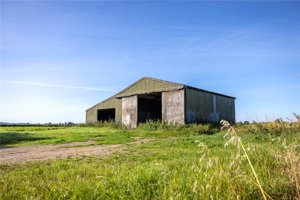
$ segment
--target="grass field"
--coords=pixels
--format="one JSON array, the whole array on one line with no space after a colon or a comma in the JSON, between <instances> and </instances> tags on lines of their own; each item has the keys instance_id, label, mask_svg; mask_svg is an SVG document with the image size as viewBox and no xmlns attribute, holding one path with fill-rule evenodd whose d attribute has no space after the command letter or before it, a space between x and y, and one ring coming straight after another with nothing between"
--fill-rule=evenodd
<instances>
[{"instance_id":1,"label":"grass field","mask_svg":"<svg viewBox=\"0 0 300 200\"><path fill-rule=\"evenodd\" d=\"M268 199L300 199L300 193L300 123L299 118L297 122L287 122L279 121L272 123L257 123L246 125L236 125L228 132L217 127L208 125L169 126L165 124L149 122L133 130L127 130L121 127L107 123L96 126L58 127L0 127L1 147L8 148L49 144L59 144L80 141L95 141L97 145L128 144L122 152L115 153L107 157L95 156L80 156L62 160L56 160L40 162L32 162L20 164L0 164L0 199L7 199L263 199L264 195ZM130 143L137 137L155 139L150 142L141 144Z\"/></svg>"}]
</instances>

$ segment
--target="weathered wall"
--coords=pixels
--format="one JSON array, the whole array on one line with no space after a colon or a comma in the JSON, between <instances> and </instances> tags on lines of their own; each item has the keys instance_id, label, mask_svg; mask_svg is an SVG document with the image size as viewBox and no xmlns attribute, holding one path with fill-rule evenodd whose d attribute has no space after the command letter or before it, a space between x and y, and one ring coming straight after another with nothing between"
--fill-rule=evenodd
<instances>
[{"instance_id":1,"label":"weathered wall","mask_svg":"<svg viewBox=\"0 0 300 200\"><path fill-rule=\"evenodd\" d=\"M208 93L201 91L193 89L186 88L185 91L186 102L185 106L186 114L185 112L186 118L186 123L195 123L204 121L217 122L223 119L227 120L231 122L235 122L235 111L234 100L233 98L225 97L219 95Z\"/></svg>"},{"instance_id":2,"label":"weathered wall","mask_svg":"<svg viewBox=\"0 0 300 200\"><path fill-rule=\"evenodd\" d=\"M185 89L186 105L186 122L189 123L194 123L208 120L208 116L212 113L213 113L213 95L209 93L204 92L191 89Z\"/></svg>"},{"instance_id":3,"label":"weathered wall","mask_svg":"<svg viewBox=\"0 0 300 200\"><path fill-rule=\"evenodd\" d=\"M122 108L121 110L122 103L121 99L111 98L98 104L91 108L86 111L86 123L96 123L97 121L97 110L100 109L106 109L115 108L115 121L118 123L120 123L122 118Z\"/></svg>"},{"instance_id":4,"label":"weathered wall","mask_svg":"<svg viewBox=\"0 0 300 200\"><path fill-rule=\"evenodd\" d=\"M137 117L138 109L137 111L138 99L136 94L135 96L125 97L122 98L122 123L126 126L130 128L135 128L137 125Z\"/></svg>"},{"instance_id":5,"label":"weathered wall","mask_svg":"<svg viewBox=\"0 0 300 200\"><path fill-rule=\"evenodd\" d=\"M184 100L184 91L183 89L181 90L166 92L162 92L162 120L169 123L176 123L183 124L185 123Z\"/></svg>"},{"instance_id":6,"label":"weathered wall","mask_svg":"<svg viewBox=\"0 0 300 200\"><path fill-rule=\"evenodd\" d=\"M230 122L235 123L235 100L233 99L221 96L216 96L216 101L217 111L219 114L219 118L220 120L224 119Z\"/></svg>"}]
</instances>

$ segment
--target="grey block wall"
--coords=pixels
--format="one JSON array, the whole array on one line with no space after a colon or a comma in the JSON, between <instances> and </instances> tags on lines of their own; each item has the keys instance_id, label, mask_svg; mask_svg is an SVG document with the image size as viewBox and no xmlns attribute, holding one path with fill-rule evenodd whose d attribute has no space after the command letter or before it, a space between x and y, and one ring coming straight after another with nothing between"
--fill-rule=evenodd
<instances>
[{"instance_id":1,"label":"grey block wall","mask_svg":"<svg viewBox=\"0 0 300 200\"><path fill-rule=\"evenodd\" d=\"M137 127L137 123L138 115L137 117L138 111L138 99L136 94L135 96L125 97L122 98L122 123L126 126L130 128L135 128Z\"/></svg>"},{"instance_id":2,"label":"grey block wall","mask_svg":"<svg viewBox=\"0 0 300 200\"><path fill-rule=\"evenodd\" d=\"M183 124L185 123L184 98L184 91L183 89L181 90L165 92L162 92L162 121L164 121L170 123L174 123Z\"/></svg>"}]
</instances>

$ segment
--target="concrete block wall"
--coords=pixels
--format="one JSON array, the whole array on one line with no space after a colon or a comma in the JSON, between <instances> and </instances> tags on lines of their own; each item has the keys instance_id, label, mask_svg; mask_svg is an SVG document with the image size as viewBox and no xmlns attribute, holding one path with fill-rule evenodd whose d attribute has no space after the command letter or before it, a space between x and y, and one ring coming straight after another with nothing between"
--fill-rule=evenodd
<instances>
[{"instance_id":1,"label":"concrete block wall","mask_svg":"<svg viewBox=\"0 0 300 200\"><path fill-rule=\"evenodd\" d=\"M138 118L137 113L138 115L138 99L136 94L135 96L125 97L122 98L122 123L126 126L130 128L136 128L137 126L137 122Z\"/></svg>"},{"instance_id":2,"label":"concrete block wall","mask_svg":"<svg viewBox=\"0 0 300 200\"><path fill-rule=\"evenodd\" d=\"M185 118L184 99L184 91L183 89L181 90L165 92L162 92L162 121L168 122L169 123L173 123L184 124L185 122Z\"/></svg>"}]
</instances>

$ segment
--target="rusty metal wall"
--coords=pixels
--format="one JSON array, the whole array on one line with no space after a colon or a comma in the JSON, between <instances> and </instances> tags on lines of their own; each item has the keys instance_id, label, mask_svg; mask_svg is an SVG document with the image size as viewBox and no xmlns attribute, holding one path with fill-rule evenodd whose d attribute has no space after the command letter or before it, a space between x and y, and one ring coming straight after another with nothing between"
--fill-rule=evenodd
<instances>
[{"instance_id":1,"label":"rusty metal wall","mask_svg":"<svg viewBox=\"0 0 300 200\"><path fill-rule=\"evenodd\" d=\"M233 98L226 97L197 90L193 89L186 88L185 91L185 109L186 123L194 123L206 121L213 122L218 122L223 119L227 120L231 122L235 122L235 107Z\"/></svg>"},{"instance_id":2,"label":"rusty metal wall","mask_svg":"<svg viewBox=\"0 0 300 200\"><path fill-rule=\"evenodd\" d=\"M122 123L126 126L130 128L135 128L137 127L138 111L138 99L136 94L135 96L125 97L122 98Z\"/></svg>"},{"instance_id":3,"label":"rusty metal wall","mask_svg":"<svg viewBox=\"0 0 300 200\"><path fill-rule=\"evenodd\" d=\"M108 109L115 108L115 122L120 123L122 120L122 101L121 99L111 98L98 104L91 108L86 111L86 123L96 123L97 121L97 110L102 109Z\"/></svg>"},{"instance_id":4,"label":"rusty metal wall","mask_svg":"<svg viewBox=\"0 0 300 200\"><path fill-rule=\"evenodd\" d=\"M183 124L185 123L184 98L184 91L182 88L181 90L166 92L162 92L162 120L169 123L174 123Z\"/></svg>"}]
</instances>

